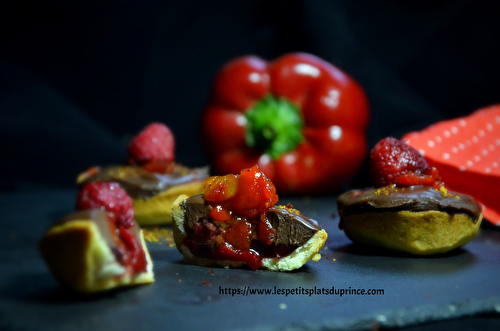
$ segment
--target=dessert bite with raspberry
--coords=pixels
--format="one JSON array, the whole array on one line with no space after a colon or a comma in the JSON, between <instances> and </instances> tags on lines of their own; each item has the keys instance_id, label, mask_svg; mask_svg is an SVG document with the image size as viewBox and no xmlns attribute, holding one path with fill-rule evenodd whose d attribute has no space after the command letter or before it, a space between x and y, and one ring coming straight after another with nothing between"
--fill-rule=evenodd
<instances>
[{"instance_id":1,"label":"dessert bite with raspberry","mask_svg":"<svg viewBox=\"0 0 500 331\"><path fill-rule=\"evenodd\" d=\"M440 177L437 169L429 166L426 160L417 150L398 139L389 137L381 140L375 145L370 154L370 173L374 187L362 190L352 190L344 193L338 197L337 202L340 218L339 226L353 242L377 246L419 255L443 253L464 245L476 236L482 220L481 206L475 199L465 194L449 191Z\"/></svg>"},{"instance_id":2,"label":"dessert bite with raspberry","mask_svg":"<svg viewBox=\"0 0 500 331\"><path fill-rule=\"evenodd\" d=\"M204 180L208 177L208 168L190 168L175 162L175 138L169 127L164 124L155 122L148 125L130 141L128 148L128 157L124 165L97 166L89 169L79 175L76 183L81 186L87 183L96 182L116 182L123 188L132 199L135 212L135 219L139 225L147 225L170 224L172 220L170 207L175 199L181 194L185 194L189 196L202 193Z\"/></svg>"},{"instance_id":3,"label":"dessert bite with raspberry","mask_svg":"<svg viewBox=\"0 0 500 331\"><path fill-rule=\"evenodd\" d=\"M324 245L327 235L316 221L307 217L291 206L276 206L278 199L274 185L257 166L247 169L243 169L239 175L214 176L206 179L204 193L193 197L179 196L172 206L174 222L173 227L174 238L177 248L183 255L185 262L206 266L261 268L276 271L289 271L299 268L317 255Z\"/></svg>"},{"instance_id":4,"label":"dessert bite with raspberry","mask_svg":"<svg viewBox=\"0 0 500 331\"><path fill-rule=\"evenodd\" d=\"M132 201L125 191L116 183L108 182L97 182L84 185L78 194L76 206L77 212L71 214L64 217L51 226L43 236L39 244L40 251L49 268L61 284L76 291L87 293L98 292L118 287L150 283L154 281L153 265L144 240L142 232L134 219L134 211L132 205Z\"/></svg>"}]
</instances>

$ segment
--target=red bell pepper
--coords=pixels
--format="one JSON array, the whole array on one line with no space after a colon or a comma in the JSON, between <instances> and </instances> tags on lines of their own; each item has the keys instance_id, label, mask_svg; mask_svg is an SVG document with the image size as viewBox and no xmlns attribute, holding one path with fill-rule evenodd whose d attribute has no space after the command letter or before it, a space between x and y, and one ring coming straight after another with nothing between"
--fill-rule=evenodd
<instances>
[{"instance_id":1,"label":"red bell pepper","mask_svg":"<svg viewBox=\"0 0 500 331\"><path fill-rule=\"evenodd\" d=\"M215 78L211 99L202 116L202 135L211 169L216 174L238 174L241 169L257 165L273 181L279 194L324 194L339 191L356 175L367 154L366 132L369 121L368 101L361 87L348 75L333 65L313 55L301 53L291 53L283 56L272 62L268 62L256 56L245 56L232 60L223 67Z\"/></svg>"}]
</instances>

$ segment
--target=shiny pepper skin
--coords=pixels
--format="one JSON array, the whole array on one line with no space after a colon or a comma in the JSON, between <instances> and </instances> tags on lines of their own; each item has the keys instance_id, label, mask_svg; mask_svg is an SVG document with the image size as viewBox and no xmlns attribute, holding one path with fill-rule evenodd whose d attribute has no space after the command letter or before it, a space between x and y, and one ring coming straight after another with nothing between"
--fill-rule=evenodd
<instances>
[{"instance_id":1,"label":"shiny pepper skin","mask_svg":"<svg viewBox=\"0 0 500 331\"><path fill-rule=\"evenodd\" d=\"M256 56L245 56L232 60L223 67L215 78L211 99L202 116L202 136L213 174L238 174L240 170L257 165L275 185L279 194L302 195L328 194L339 191L356 176L367 154L366 132L369 121L369 107L364 91L355 80L333 65L311 54L294 53L283 56L270 63Z\"/></svg>"}]
</instances>

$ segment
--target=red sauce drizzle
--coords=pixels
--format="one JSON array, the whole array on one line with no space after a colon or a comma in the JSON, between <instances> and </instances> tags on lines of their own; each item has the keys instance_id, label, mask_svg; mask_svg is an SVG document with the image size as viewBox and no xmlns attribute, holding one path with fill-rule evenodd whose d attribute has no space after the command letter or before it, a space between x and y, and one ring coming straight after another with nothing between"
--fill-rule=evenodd
<instances>
[{"instance_id":1,"label":"red sauce drizzle","mask_svg":"<svg viewBox=\"0 0 500 331\"><path fill-rule=\"evenodd\" d=\"M210 257L219 260L227 260L232 261L243 262L247 264L251 269L258 269L262 264L262 258L259 253L252 249L242 250L244 249L236 249L226 242L221 245L212 253Z\"/></svg>"},{"instance_id":2,"label":"red sauce drizzle","mask_svg":"<svg viewBox=\"0 0 500 331\"><path fill-rule=\"evenodd\" d=\"M108 217L112 235L115 234L113 237L117 252L115 252L119 261L130 273L134 274L147 271L147 262L144 250L138 238L135 237L131 232L130 228L124 225L118 224L118 221L113 221Z\"/></svg>"}]
</instances>

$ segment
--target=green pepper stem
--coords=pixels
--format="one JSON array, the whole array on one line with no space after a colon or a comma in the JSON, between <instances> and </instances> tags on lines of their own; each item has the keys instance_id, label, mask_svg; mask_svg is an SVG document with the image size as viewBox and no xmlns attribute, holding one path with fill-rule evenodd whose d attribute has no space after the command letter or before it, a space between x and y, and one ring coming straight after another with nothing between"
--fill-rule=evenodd
<instances>
[{"instance_id":1,"label":"green pepper stem","mask_svg":"<svg viewBox=\"0 0 500 331\"><path fill-rule=\"evenodd\" d=\"M257 103L250 109L246 113L247 123L245 137L247 145L260 151L269 154L273 160L277 159L283 154L292 150L305 139L302 133L303 121L298 107L287 100L283 98L277 98L271 95L268 95Z\"/></svg>"}]
</instances>

